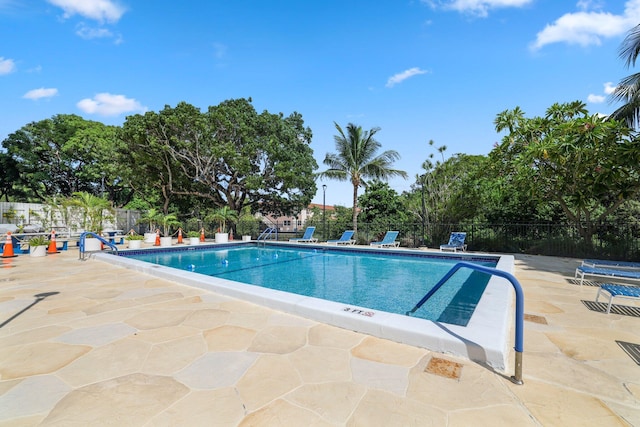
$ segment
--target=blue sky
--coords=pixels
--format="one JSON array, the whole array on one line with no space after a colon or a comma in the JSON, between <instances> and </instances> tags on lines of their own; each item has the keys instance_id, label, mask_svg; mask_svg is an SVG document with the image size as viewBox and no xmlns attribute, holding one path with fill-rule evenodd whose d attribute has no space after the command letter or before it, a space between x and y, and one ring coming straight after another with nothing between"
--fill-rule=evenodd
<instances>
[{"instance_id":1,"label":"blue sky","mask_svg":"<svg viewBox=\"0 0 640 427\"><path fill-rule=\"evenodd\" d=\"M488 154L501 136L495 133L493 121L498 112L520 106L528 116L540 115L555 102L585 101L590 112L608 114L616 107L608 102L607 94L624 77L638 70L629 70L618 56L620 44L630 29L640 23L640 0L592 0L572 1L544 0L401 0L249 1L32 0L0 0L0 140L28 123L60 114L75 114L108 124L121 125L128 115L153 111L185 101L203 109L231 98L251 97L256 110L288 114L297 110L314 133L312 146L321 171L326 153L334 151L334 121L343 126L352 121L366 129L380 127L377 137L385 149L395 149L402 155L396 166L410 174L410 180L395 179L389 183L399 192L409 189L424 160L433 152L427 141L447 146L446 157L457 153ZM315 202L322 203L322 184L327 184L326 203L351 206L351 188L348 183L320 182Z\"/></svg>"}]
</instances>

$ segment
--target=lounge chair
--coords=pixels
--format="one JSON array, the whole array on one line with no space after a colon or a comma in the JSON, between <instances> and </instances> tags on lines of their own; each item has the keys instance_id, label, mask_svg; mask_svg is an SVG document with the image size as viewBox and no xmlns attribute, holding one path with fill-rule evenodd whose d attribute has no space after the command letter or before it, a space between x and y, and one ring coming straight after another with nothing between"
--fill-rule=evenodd
<instances>
[{"instance_id":1,"label":"lounge chair","mask_svg":"<svg viewBox=\"0 0 640 427\"><path fill-rule=\"evenodd\" d=\"M289 242L304 243L315 243L319 240L317 238L313 238L313 235L316 228L315 226L311 226L306 228L305 232L301 238L293 238L289 239Z\"/></svg>"},{"instance_id":2,"label":"lounge chair","mask_svg":"<svg viewBox=\"0 0 640 427\"><path fill-rule=\"evenodd\" d=\"M613 298L617 297L638 300L640 300L640 287L634 286L614 284L603 284L598 291L595 302L597 302L603 290L609 294L609 300L607 309L605 313L609 314L611 309Z\"/></svg>"},{"instance_id":3,"label":"lounge chair","mask_svg":"<svg viewBox=\"0 0 640 427\"><path fill-rule=\"evenodd\" d=\"M371 242L370 245L382 248L385 247L399 247L400 242L395 241L399 233L398 231L387 231L385 235L381 241L377 242Z\"/></svg>"},{"instance_id":4,"label":"lounge chair","mask_svg":"<svg viewBox=\"0 0 640 427\"><path fill-rule=\"evenodd\" d=\"M339 239L335 240L327 240L327 244L340 245L354 245L356 241L352 239L352 238L354 234L354 230L346 230L348 231L344 231L342 235Z\"/></svg>"},{"instance_id":5,"label":"lounge chair","mask_svg":"<svg viewBox=\"0 0 640 427\"><path fill-rule=\"evenodd\" d=\"M609 279L614 278L626 280L640 280L640 271L626 269L615 269L596 267L583 266L576 267L574 278L580 277L580 284L582 286L585 276L604 277Z\"/></svg>"},{"instance_id":6,"label":"lounge chair","mask_svg":"<svg viewBox=\"0 0 640 427\"><path fill-rule=\"evenodd\" d=\"M606 260L586 259L581 262L583 266L608 268L621 269L640 269L640 263L636 262L620 261Z\"/></svg>"},{"instance_id":7,"label":"lounge chair","mask_svg":"<svg viewBox=\"0 0 640 427\"><path fill-rule=\"evenodd\" d=\"M466 251L467 245L464 243L466 238L466 232L452 232L450 236L449 242L446 244L440 245L440 251L450 251L457 252L457 250Z\"/></svg>"}]
</instances>

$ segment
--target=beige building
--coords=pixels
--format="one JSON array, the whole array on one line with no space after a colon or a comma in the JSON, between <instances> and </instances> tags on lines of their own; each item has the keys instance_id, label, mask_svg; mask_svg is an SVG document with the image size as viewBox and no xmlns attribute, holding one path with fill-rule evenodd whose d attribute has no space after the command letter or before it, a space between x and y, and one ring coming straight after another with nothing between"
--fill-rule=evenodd
<instances>
[{"instance_id":1,"label":"beige building","mask_svg":"<svg viewBox=\"0 0 640 427\"><path fill-rule=\"evenodd\" d=\"M307 220L313 216L313 209L316 208L322 213L323 209L323 204L316 204L312 203L295 216L281 216L277 217L269 215L261 217L263 221L270 226L276 228L281 232L297 232L305 229ZM325 205L324 207L328 219L335 213L335 206Z\"/></svg>"}]
</instances>

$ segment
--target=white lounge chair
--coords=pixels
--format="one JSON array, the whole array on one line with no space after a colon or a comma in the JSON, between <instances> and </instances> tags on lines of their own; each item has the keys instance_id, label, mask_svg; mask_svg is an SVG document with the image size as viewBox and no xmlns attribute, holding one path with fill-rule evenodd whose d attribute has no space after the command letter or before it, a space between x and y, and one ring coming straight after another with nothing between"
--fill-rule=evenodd
<instances>
[{"instance_id":1,"label":"white lounge chair","mask_svg":"<svg viewBox=\"0 0 640 427\"><path fill-rule=\"evenodd\" d=\"M327 244L340 245L354 245L356 241L352 239L352 238L354 234L354 230L348 230L343 232L342 236L338 239L334 240L327 240Z\"/></svg>"},{"instance_id":2,"label":"white lounge chair","mask_svg":"<svg viewBox=\"0 0 640 427\"><path fill-rule=\"evenodd\" d=\"M381 248L386 247L399 247L400 242L395 241L399 233L398 231L387 231L385 235L381 241L377 242L371 242L370 245L372 246L376 246Z\"/></svg>"},{"instance_id":3,"label":"white lounge chair","mask_svg":"<svg viewBox=\"0 0 640 427\"><path fill-rule=\"evenodd\" d=\"M640 287L627 285L611 284L603 284L598 291L595 302L598 302L600 296L603 291L607 292L609 295L609 299L607 308L606 313L609 314L611 309L613 299L617 297L618 298L623 298L636 300L640 300Z\"/></svg>"},{"instance_id":4,"label":"white lounge chair","mask_svg":"<svg viewBox=\"0 0 640 427\"><path fill-rule=\"evenodd\" d=\"M301 238L293 238L289 239L289 242L302 243L315 243L319 240L317 238L313 238L313 235L316 228L315 226L309 226L305 231L305 232Z\"/></svg>"}]
</instances>

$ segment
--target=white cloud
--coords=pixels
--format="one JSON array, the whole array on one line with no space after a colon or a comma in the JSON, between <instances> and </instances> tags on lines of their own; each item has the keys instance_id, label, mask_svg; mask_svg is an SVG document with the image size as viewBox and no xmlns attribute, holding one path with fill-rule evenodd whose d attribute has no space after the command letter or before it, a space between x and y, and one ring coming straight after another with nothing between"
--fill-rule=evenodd
<instances>
[{"instance_id":1,"label":"white cloud","mask_svg":"<svg viewBox=\"0 0 640 427\"><path fill-rule=\"evenodd\" d=\"M15 62L11 59L5 59L4 57L0 57L0 75L3 75L8 74L15 71L16 69Z\"/></svg>"},{"instance_id":2,"label":"white cloud","mask_svg":"<svg viewBox=\"0 0 640 427\"><path fill-rule=\"evenodd\" d=\"M105 38L113 37L113 33L109 30L105 28L93 28L86 25L83 23L78 25L76 32L76 34L82 38L86 39Z\"/></svg>"},{"instance_id":3,"label":"white cloud","mask_svg":"<svg viewBox=\"0 0 640 427\"><path fill-rule=\"evenodd\" d=\"M422 0L422 2L430 5L433 7L438 7L438 6L464 13L468 13L482 17L488 16L489 10L501 8L518 7L523 7L533 2L533 0Z\"/></svg>"},{"instance_id":4,"label":"white cloud","mask_svg":"<svg viewBox=\"0 0 640 427\"><path fill-rule=\"evenodd\" d=\"M625 3L625 8L622 15L615 15L611 13L600 11L589 11L583 8L599 6L592 2L579 1L578 5L583 11L565 14L559 18L552 24L547 25L544 29L537 34L536 39L531 45L532 50L537 50L548 44L564 42L570 44L575 44L583 46L594 45L599 45L602 39L622 35L626 33L640 21L640 0L630 0Z\"/></svg>"},{"instance_id":5,"label":"white cloud","mask_svg":"<svg viewBox=\"0 0 640 427\"><path fill-rule=\"evenodd\" d=\"M215 42L212 46L214 50L214 54L215 58L220 59L221 59L225 56L226 56L227 51L227 47L226 45L221 43Z\"/></svg>"},{"instance_id":6,"label":"white cloud","mask_svg":"<svg viewBox=\"0 0 640 427\"><path fill-rule=\"evenodd\" d=\"M617 86L614 86L612 82L607 82L605 83L604 84L604 90L605 94L609 95L613 93L615 91L616 87Z\"/></svg>"},{"instance_id":7,"label":"white cloud","mask_svg":"<svg viewBox=\"0 0 640 427\"><path fill-rule=\"evenodd\" d=\"M89 98L83 99L77 103L77 107L85 113L102 115L103 116L115 116L123 113L140 112L146 112L147 108L134 99L127 98L123 95L117 95L106 93L100 93L90 100Z\"/></svg>"},{"instance_id":8,"label":"white cloud","mask_svg":"<svg viewBox=\"0 0 640 427\"><path fill-rule=\"evenodd\" d=\"M397 84L398 84L407 79L414 76L427 73L428 72L417 67L415 67L396 74L389 78L386 84L386 87L390 88Z\"/></svg>"},{"instance_id":9,"label":"white cloud","mask_svg":"<svg viewBox=\"0 0 640 427\"><path fill-rule=\"evenodd\" d=\"M50 3L63 9L65 19L77 14L86 18L102 22L109 22L113 23L118 21L122 16L126 10L124 7L111 0L46 0Z\"/></svg>"},{"instance_id":10,"label":"white cloud","mask_svg":"<svg viewBox=\"0 0 640 427\"><path fill-rule=\"evenodd\" d=\"M606 99L606 97L601 95L589 94L587 98L588 102L591 103L603 103Z\"/></svg>"},{"instance_id":11,"label":"white cloud","mask_svg":"<svg viewBox=\"0 0 640 427\"><path fill-rule=\"evenodd\" d=\"M40 89L35 89L28 91L24 96L23 94L23 98L28 99L37 100L43 98L49 98L57 95L59 91L55 88L38 88Z\"/></svg>"}]
</instances>

